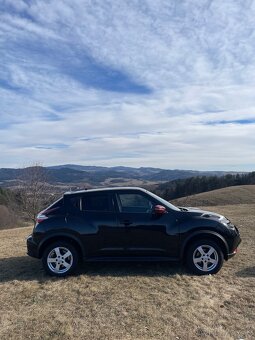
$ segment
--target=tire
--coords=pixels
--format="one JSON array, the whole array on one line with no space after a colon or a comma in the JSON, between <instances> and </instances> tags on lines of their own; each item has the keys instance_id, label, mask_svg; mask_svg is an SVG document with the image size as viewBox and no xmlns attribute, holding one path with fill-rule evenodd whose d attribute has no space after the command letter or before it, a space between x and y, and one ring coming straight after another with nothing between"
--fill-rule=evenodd
<instances>
[{"instance_id":1,"label":"tire","mask_svg":"<svg viewBox=\"0 0 255 340\"><path fill-rule=\"evenodd\" d=\"M79 258L78 257L78 253L75 247L68 242L60 241L59 242L55 242L51 244L44 250L42 258L42 263L45 270L48 274L53 276L62 277L66 276L74 272L77 267Z\"/></svg>"},{"instance_id":2,"label":"tire","mask_svg":"<svg viewBox=\"0 0 255 340\"><path fill-rule=\"evenodd\" d=\"M193 242L189 247L186 254L186 263L189 270L193 273L197 275L203 275L216 274L221 268L223 264L224 260L223 252L219 245L215 242L209 239L202 239Z\"/></svg>"}]
</instances>

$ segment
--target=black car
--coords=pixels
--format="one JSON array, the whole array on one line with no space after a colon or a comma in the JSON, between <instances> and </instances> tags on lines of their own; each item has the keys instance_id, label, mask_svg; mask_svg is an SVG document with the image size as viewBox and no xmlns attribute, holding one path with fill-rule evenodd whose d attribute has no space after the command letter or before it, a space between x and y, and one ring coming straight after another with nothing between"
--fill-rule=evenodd
<instances>
[{"instance_id":1,"label":"black car","mask_svg":"<svg viewBox=\"0 0 255 340\"><path fill-rule=\"evenodd\" d=\"M49 274L57 276L64 276L74 271L81 259L88 261L118 261L122 260L131 261L184 261L192 272L200 275L218 273L224 261L236 254L238 245L241 241L238 229L225 217L214 213L193 208L176 207L163 199L144 189L123 187L121 188L97 189L65 193L60 199L37 215L37 223L32 233L27 239L28 255L42 259L43 266Z\"/></svg>"}]
</instances>

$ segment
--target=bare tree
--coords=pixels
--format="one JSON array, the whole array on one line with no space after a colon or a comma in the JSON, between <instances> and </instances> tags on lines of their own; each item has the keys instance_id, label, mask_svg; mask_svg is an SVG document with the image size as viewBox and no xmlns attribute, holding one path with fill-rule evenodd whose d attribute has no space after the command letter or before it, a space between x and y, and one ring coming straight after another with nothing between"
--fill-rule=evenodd
<instances>
[{"instance_id":1,"label":"bare tree","mask_svg":"<svg viewBox=\"0 0 255 340\"><path fill-rule=\"evenodd\" d=\"M50 190L49 189L50 187L48 183L47 176L47 170L37 163L29 167L27 167L22 170L22 174L19 179L20 183L19 187L17 191L18 198L20 205L20 207L26 219L31 220L35 223L38 212L44 207L45 203L49 201Z\"/></svg>"}]
</instances>

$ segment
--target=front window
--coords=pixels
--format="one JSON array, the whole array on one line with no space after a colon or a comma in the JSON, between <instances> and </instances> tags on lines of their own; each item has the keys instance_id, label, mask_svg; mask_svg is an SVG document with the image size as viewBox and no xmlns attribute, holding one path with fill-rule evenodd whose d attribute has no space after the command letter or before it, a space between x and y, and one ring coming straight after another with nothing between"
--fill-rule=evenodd
<instances>
[{"instance_id":1,"label":"front window","mask_svg":"<svg viewBox=\"0 0 255 340\"><path fill-rule=\"evenodd\" d=\"M180 211L180 209L174 205L162 198L153 193L149 192L147 193L159 202L159 203L164 205L169 208L176 211Z\"/></svg>"},{"instance_id":2,"label":"front window","mask_svg":"<svg viewBox=\"0 0 255 340\"><path fill-rule=\"evenodd\" d=\"M152 211L153 204L148 198L143 195L136 193L121 193L119 194L118 195L118 199L121 212L138 213L148 213Z\"/></svg>"}]
</instances>

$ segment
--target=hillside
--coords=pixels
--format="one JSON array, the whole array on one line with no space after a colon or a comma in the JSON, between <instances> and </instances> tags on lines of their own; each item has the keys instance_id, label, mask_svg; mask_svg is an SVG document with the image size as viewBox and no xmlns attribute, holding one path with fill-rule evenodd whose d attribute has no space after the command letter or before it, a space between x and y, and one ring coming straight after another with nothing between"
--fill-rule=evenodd
<instances>
[{"instance_id":1,"label":"hillside","mask_svg":"<svg viewBox=\"0 0 255 340\"><path fill-rule=\"evenodd\" d=\"M60 184L82 186L96 186L131 185L137 185L142 186L149 185L166 181L172 181L178 179L183 179L195 176L220 176L225 174L228 172L218 171L204 171L182 170L177 169L171 170L166 170L158 168L145 167L135 168L118 166L120 167L108 167L86 166L67 164L58 166L44 167L42 168L50 184ZM18 180L22 179L27 169L22 169L0 168L0 185L5 187L16 185Z\"/></svg>"},{"instance_id":2,"label":"hillside","mask_svg":"<svg viewBox=\"0 0 255 340\"><path fill-rule=\"evenodd\" d=\"M233 186L202 193L173 200L171 202L176 205L183 206L214 206L225 205L248 204L255 204L255 185L246 185L242 186Z\"/></svg>"}]
</instances>

